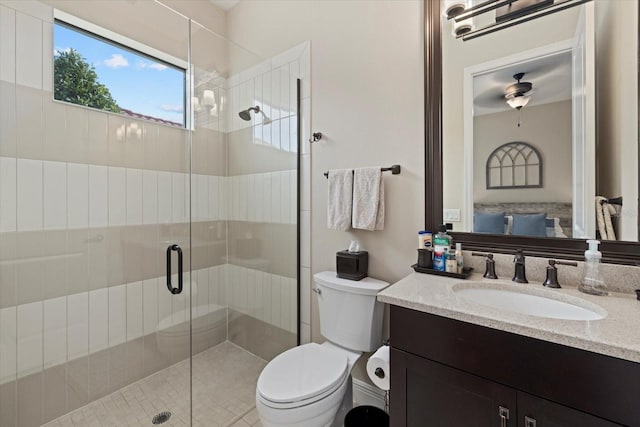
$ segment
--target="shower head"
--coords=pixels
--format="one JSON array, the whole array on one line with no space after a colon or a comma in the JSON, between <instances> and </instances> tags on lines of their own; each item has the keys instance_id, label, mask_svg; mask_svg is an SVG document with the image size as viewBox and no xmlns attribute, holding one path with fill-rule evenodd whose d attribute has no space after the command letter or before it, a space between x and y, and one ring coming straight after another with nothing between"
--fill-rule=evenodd
<instances>
[{"instance_id":1,"label":"shower head","mask_svg":"<svg viewBox=\"0 0 640 427\"><path fill-rule=\"evenodd\" d=\"M251 117L250 112L253 111L256 113L261 113L263 117L263 124L267 124L271 123L271 119L265 115L263 111L261 110L259 106L254 106L240 112L239 113L239 117L244 120L246 121L250 121Z\"/></svg>"}]
</instances>

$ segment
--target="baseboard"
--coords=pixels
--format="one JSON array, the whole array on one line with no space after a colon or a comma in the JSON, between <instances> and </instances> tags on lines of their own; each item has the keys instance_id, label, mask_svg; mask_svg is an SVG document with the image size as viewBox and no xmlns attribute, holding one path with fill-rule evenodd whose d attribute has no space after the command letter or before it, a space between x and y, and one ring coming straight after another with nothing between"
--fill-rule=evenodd
<instances>
[{"instance_id":1,"label":"baseboard","mask_svg":"<svg viewBox=\"0 0 640 427\"><path fill-rule=\"evenodd\" d=\"M353 398L354 406L368 405L377 407L385 410L385 391L378 388L364 381L354 378L352 379L353 387Z\"/></svg>"}]
</instances>

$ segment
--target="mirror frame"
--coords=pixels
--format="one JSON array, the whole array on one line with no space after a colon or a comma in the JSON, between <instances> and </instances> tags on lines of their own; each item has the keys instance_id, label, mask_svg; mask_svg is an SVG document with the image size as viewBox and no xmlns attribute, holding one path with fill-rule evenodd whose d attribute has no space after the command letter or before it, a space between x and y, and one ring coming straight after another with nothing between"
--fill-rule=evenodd
<instances>
[{"instance_id":1,"label":"mirror frame","mask_svg":"<svg viewBox=\"0 0 640 427\"><path fill-rule=\"evenodd\" d=\"M443 221L443 212L442 111L442 25L441 0L424 0L424 54L425 158L425 229L436 230ZM583 260L586 247L585 239L560 239L489 234L465 232L451 232L454 242L460 242L465 250L483 251L494 253L514 253L516 249L524 249L527 255L544 257ZM622 241L603 241L600 247L603 254L603 262L618 264L640 265L640 242ZM638 31L639 51L635 53L639 59L638 83L640 87L640 31ZM637 185L640 189L640 173ZM637 123L640 127L640 113ZM640 154L637 162L640 168ZM640 95L637 100L640 108ZM640 207L638 199L634 202ZM640 23L640 7L638 19Z\"/></svg>"}]
</instances>

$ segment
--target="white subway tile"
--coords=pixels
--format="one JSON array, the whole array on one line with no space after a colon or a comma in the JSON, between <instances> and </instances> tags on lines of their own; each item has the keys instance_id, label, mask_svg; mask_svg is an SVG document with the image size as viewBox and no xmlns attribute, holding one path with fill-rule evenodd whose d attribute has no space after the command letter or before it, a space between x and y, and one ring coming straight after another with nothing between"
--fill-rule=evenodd
<instances>
[{"instance_id":1,"label":"white subway tile","mask_svg":"<svg viewBox=\"0 0 640 427\"><path fill-rule=\"evenodd\" d=\"M66 228L67 224L67 168L65 163L59 162L43 161L44 187L44 229L57 229Z\"/></svg>"},{"instance_id":2,"label":"white subway tile","mask_svg":"<svg viewBox=\"0 0 640 427\"><path fill-rule=\"evenodd\" d=\"M188 183L185 174L179 173L172 173L172 214L173 222L185 222L187 219L187 212L185 203L188 201L185 190Z\"/></svg>"},{"instance_id":3,"label":"white subway tile","mask_svg":"<svg viewBox=\"0 0 640 427\"><path fill-rule=\"evenodd\" d=\"M281 217L280 218L282 223L288 224L292 223L291 218L291 212L290 205L291 195L290 176L289 171L286 170L279 172L280 178L280 197L281 207L280 206Z\"/></svg>"},{"instance_id":4,"label":"white subway tile","mask_svg":"<svg viewBox=\"0 0 640 427\"><path fill-rule=\"evenodd\" d=\"M208 197L209 204L208 209L208 216L209 220L215 221L221 219L220 210L220 201L219 180L217 176L209 176L208 190L209 194Z\"/></svg>"},{"instance_id":5,"label":"white subway tile","mask_svg":"<svg viewBox=\"0 0 640 427\"><path fill-rule=\"evenodd\" d=\"M311 267L310 244L309 240L311 236L311 211L302 211L300 217L301 225L300 223L301 241L301 266L307 267Z\"/></svg>"},{"instance_id":6,"label":"white subway tile","mask_svg":"<svg viewBox=\"0 0 640 427\"><path fill-rule=\"evenodd\" d=\"M95 165L89 165L89 227L108 227L108 202L109 198L108 187L109 178L108 167Z\"/></svg>"},{"instance_id":7,"label":"white subway tile","mask_svg":"<svg viewBox=\"0 0 640 427\"><path fill-rule=\"evenodd\" d=\"M109 346L109 293L107 287L89 292L89 352L92 353L105 349Z\"/></svg>"},{"instance_id":8,"label":"white subway tile","mask_svg":"<svg viewBox=\"0 0 640 427\"><path fill-rule=\"evenodd\" d=\"M21 85L27 86L38 89L42 89L43 53L43 44L42 21L31 16L18 12L17 11L16 16L16 82Z\"/></svg>"},{"instance_id":9,"label":"white subway tile","mask_svg":"<svg viewBox=\"0 0 640 427\"><path fill-rule=\"evenodd\" d=\"M159 279L144 280L142 285L143 289L143 333L146 335L157 331L158 325L158 283Z\"/></svg>"},{"instance_id":10,"label":"white subway tile","mask_svg":"<svg viewBox=\"0 0 640 427\"><path fill-rule=\"evenodd\" d=\"M158 281L158 329L165 329L171 326L172 308L173 300L172 296L168 291L166 286L166 282L164 278L160 278Z\"/></svg>"},{"instance_id":11,"label":"white subway tile","mask_svg":"<svg viewBox=\"0 0 640 427\"><path fill-rule=\"evenodd\" d=\"M196 209L196 220L205 221L209 219L209 177L205 175L195 175L197 184ZM193 216L193 210L192 213Z\"/></svg>"},{"instance_id":12,"label":"white subway tile","mask_svg":"<svg viewBox=\"0 0 640 427\"><path fill-rule=\"evenodd\" d=\"M88 165L82 164L69 163L67 166L68 192L68 228L87 228L89 219L89 172Z\"/></svg>"},{"instance_id":13,"label":"white subway tile","mask_svg":"<svg viewBox=\"0 0 640 427\"><path fill-rule=\"evenodd\" d=\"M120 167L108 167L108 208L109 226L120 226L126 224L126 178L125 169Z\"/></svg>"},{"instance_id":14,"label":"white subway tile","mask_svg":"<svg viewBox=\"0 0 640 427\"><path fill-rule=\"evenodd\" d=\"M44 91L53 92L53 24L49 22L42 22L42 36L43 34L42 43L42 88Z\"/></svg>"},{"instance_id":15,"label":"white subway tile","mask_svg":"<svg viewBox=\"0 0 640 427\"><path fill-rule=\"evenodd\" d=\"M4 157L0 157L0 232L16 231L17 219L16 214L17 192L17 160L14 158Z\"/></svg>"},{"instance_id":16,"label":"white subway tile","mask_svg":"<svg viewBox=\"0 0 640 427\"><path fill-rule=\"evenodd\" d=\"M262 94L263 110L265 115L273 119L271 108L273 102L272 95L271 72L272 71L268 71L263 74L262 79Z\"/></svg>"},{"instance_id":17,"label":"white subway tile","mask_svg":"<svg viewBox=\"0 0 640 427\"><path fill-rule=\"evenodd\" d=\"M306 344L311 342L311 333L310 324L301 322L300 327L300 332L301 344Z\"/></svg>"},{"instance_id":18,"label":"white subway tile","mask_svg":"<svg viewBox=\"0 0 640 427\"><path fill-rule=\"evenodd\" d=\"M16 379L17 369L17 308L14 306L0 309L0 382L5 383Z\"/></svg>"},{"instance_id":19,"label":"white subway tile","mask_svg":"<svg viewBox=\"0 0 640 427\"><path fill-rule=\"evenodd\" d=\"M280 100L281 118L288 117L290 114L290 84L289 63L279 69L280 73Z\"/></svg>"},{"instance_id":20,"label":"white subway tile","mask_svg":"<svg viewBox=\"0 0 640 427\"><path fill-rule=\"evenodd\" d=\"M168 223L172 222L172 179L170 172L158 172L158 223Z\"/></svg>"},{"instance_id":21,"label":"white subway tile","mask_svg":"<svg viewBox=\"0 0 640 427\"><path fill-rule=\"evenodd\" d=\"M14 10L4 6L0 5L0 80L15 83L15 38L16 26L15 19L16 19Z\"/></svg>"},{"instance_id":22,"label":"white subway tile","mask_svg":"<svg viewBox=\"0 0 640 427\"><path fill-rule=\"evenodd\" d=\"M158 171L145 170L143 171L142 200L143 224L154 224L158 223Z\"/></svg>"},{"instance_id":23,"label":"white subway tile","mask_svg":"<svg viewBox=\"0 0 640 427\"><path fill-rule=\"evenodd\" d=\"M272 222L272 211L271 207L272 201L272 173L264 173L262 181L262 202L263 222L268 223Z\"/></svg>"},{"instance_id":24,"label":"white subway tile","mask_svg":"<svg viewBox=\"0 0 640 427\"><path fill-rule=\"evenodd\" d=\"M246 313L252 317L256 318L256 293L255 289L256 281L256 271L252 269L248 269L247 272L246 293L247 297L247 306Z\"/></svg>"},{"instance_id":25,"label":"white subway tile","mask_svg":"<svg viewBox=\"0 0 640 427\"><path fill-rule=\"evenodd\" d=\"M89 348L89 295L87 291L82 293L74 294L67 297L68 346L68 359L70 360L87 355ZM106 318L103 323L106 325Z\"/></svg>"},{"instance_id":26,"label":"white subway tile","mask_svg":"<svg viewBox=\"0 0 640 427\"><path fill-rule=\"evenodd\" d=\"M309 267L301 267L300 272L301 275L300 280L300 311L301 321L310 325L311 321L311 271Z\"/></svg>"},{"instance_id":27,"label":"white subway tile","mask_svg":"<svg viewBox=\"0 0 640 427\"><path fill-rule=\"evenodd\" d=\"M272 286L273 276L269 273L265 273L263 277L263 315L264 321L270 324L273 324L272 317L273 317L272 302L271 300L272 296Z\"/></svg>"},{"instance_id":28,"label":"white subway tile","mask_svg":"<svg viewBox=\"0 0 640 427\"><path fill-rule=\"evenodd\" d=\"M291 152L290 139L290 123L291 117L283 117L280 121L280 149L286 152Z\"/></svg>"},{"instance_id":29,"label":"white subway tile","mask_svg":"<svg viewBox=\"0 0 640 427\"><path fill-rule=\"evenodd\" d=\"M255 281L255 317L260 320L264 321L264 298L263 294L264 286L264 279L265 273L261 271L256 270Z\"/></svg>"},{"instance_id":30,"label":"white subway tile","mask_svg":"<svg viewBox=\"0 0 640 427\"><path fill-rule=\"evenodd\" d=\"M280 327L286 330L290 330L291 320L291 314L290 307L291 303L290 298L290 281L288 278L280 276L280 318L281 316Z\"/></svg>"},{"instance_id":31,"label":"white subway tile","mask_svg":"<svg viewBox=\"0 0 640 427\"><path fill-rule=\"evenodd\" d=\"M49 299L44 301L44 369L57 365L67 362L67 297L60 297L59 298Z\"/></svg>"},{"instance_id":32,"label":"white subway tile","mask_svg":"<svg viewBox=\"0 0 640 427\"><path fill-rule=\"evenodd\" d=\"M271 275L271 311L272 309L271 324L272 324L278 327L282 327L282 315L281 311L282 295L282 290L281 292L282 285L280 276L276 275Z\"/></svg>"},{"instance_id":33,"label":"white subway tile","mask_svg":"<svg viewBox=\"0 0 640 427\"><path fill-rule=\"evenodd\" d=\"M43 364L43 302L41 301L17 306L17 369L19 377L28 375L42 370Z\"/></svg>"},{"instance_id":34,"label":"white subway tile","mask_svg":"<svg viewBox=\"0 0 640 427\"><path fill-rule=\"evenodd\" d=\"M260 222L264 222L264 212L265 208L264 201L264 196L262 193L265 174L260 173L254 175L254 192L253 196L254 200L253 204L254 208L254 217L253 221Z\"/></svg>"},{"instance_id":35,"label":"white subway tile","mask_svg":"<svg viewBox=\"0 0 640 427\"><path fill-rule=\"evenodd\" d=\"M274 223L282 223L281 208L281 174L278 172L272 172L271 175L271 221Z\"/></svg>"},{"instance_id":36,"label":"white subway tile","mask_svg":"<svg viewBox=\"0 0 640 427\"><path fill-rule=\"evenodd\" d=\"M31 230L40 230L43 226L43 161L24 159L17 159L17 227L18 231Z\"/></svg>"},{"instance_id":37,"label":"white subway tile","mask_svg":"<svg viewBox=\"0 0 640 427\"><path fill-rule=\"evenodd\" d=\"M242 221L247 221L248 219L248 175L240 175L238 179L239 179L239 196L238 194L239 202L239 214L238 219Z\"/></svg>"},{"instance_id":38,"label":"white subway tile","mask_svg":"<svg viewBox=\"0 0 640 427\"><path fill-rule=\"evenodd\" d=\"M311 210L311 166L310 155L306 154L301 156L301 167L300 172L301 190L300 188L301 196L301 210Z\"/></svg>"},{"instance_id":39,"label":"white subway tile","mask_svg":"<svg viewBox=\"0 0 640 427\"><path fill-rule=\"evenodd\" d=\"M195 299L197 302L197 306L195 311L196 316L200 316L204 315L209 312L210 295L209 280L209 269L201 269L196 272L197 282L197 287L198 291Z\"/></svg>"},{"instance_id":40,"label":"white subway tile","mask_svg":"<svg viewBox=\"0 0 640 427\"><path fill-rule=\"evenodd\" d=\"M126 169L126 225L138 225L142 224L142 218L143 212L142 201L143 196L142 187L142 170L138 169Z\"/></svg>"},{"instance_id":41,"label":"white subway tile","mask_svg":"<svg viewBox=\"0 0 640 427\"><path fill-rule=\"evenodd\" d=\"M302 100L301 111L301 129L297 130L301 133L301 149L302 154L311 154L311 150L309 140L311 136L311 107L310 98L305 98Z\"/></svg>"},{"instance_id":42,"label":"white subway tile","mask_svg":"<svg viewBox=\"0 0 640 427\"><path fill-rule=\"evenodd\" d=\"M173 325L177 325L186 322L188 318L187 315L187 303L186 292L182 292L181 294L176 295L172 295L172 313L171 317ZM172 282L176 287L178 283L178 278L175 273L172 277ZM188 274L186 272L184 276L185 283L188 283Z\"/></svg>"},{"instance_id":43,"label":"white subway tile","mask_svg":"<svg viewBox=\"0 0 640 427\"><path fill-rule=\"evenodd\" d=\"M288 299L289 321L289 331L296 334L298 327L297 308L298 296L297 283L296 279L287 278L288 284L288 290L289 294Z\"/></svg>"},{"instance_id":44,"label":"white subway tile","mask_svg":"<svg viewBox=\"0 0 640 427\"><path fill-rule=\"evenodd\" d=\"M247 194L247 220L253 222L257 222L257 207L256 178L257 178L255 174L251 174L246 176Z\"/></svg>"},{"instance_id":45,"label":"white subway tile","mask_svg":"<svg viewBox=\"0 0 640 427\"><path fill-rule=\"evenodd\" d=\"M271 146L277 149L281 149L281 131L280 133L281 125L281 120L279 119L274 121L269 125L271 128Z\"/></svg>"},{"instance_id":46,"label":"white subway tile","mask_svg":"<svg viewBox=\"0 0 640 427\"><path fill-rule=\"evenodd\" d=\"M127 309L126 305L127 301L127 285L119 285L108 288L108 322L109 326L108 337L109 337L108 342L109 347L113 347L126 341L127 335Z\"/></svg>"},{"instance_id":47,"label":"white subway tile","mask_svg":"<svg viewBox=\"0 0 640 427\"><path fill-rule=\"evenodd\" d=\"M290 115L296 114L297 108L297 80L300 75L300 64L298 59L289 63L289 71L290 75L289 82L290 87L289 94L290 99L289 101Z\"/></svg>"},{"instance_id":48,"label":"white subway tile","mask_svg":"<svg viewBox=\"0 0 640 427\"><path fill-rule=\"evenodd\" d=\"M127 341L130 341L140 337L143 335L143 306L143 282L135 282L126 285L126 337Z\"/></svg>"},{"instance_id":49,"label":"white subway tile","mask_svg":"<svg viewBox=\"0 0 640 427\"><path fill-rule=\"evenodd\" d=\"M297 224L298 199L298 170L289 170L289 198L290 224Z\"/></svg>"}]
</instances>

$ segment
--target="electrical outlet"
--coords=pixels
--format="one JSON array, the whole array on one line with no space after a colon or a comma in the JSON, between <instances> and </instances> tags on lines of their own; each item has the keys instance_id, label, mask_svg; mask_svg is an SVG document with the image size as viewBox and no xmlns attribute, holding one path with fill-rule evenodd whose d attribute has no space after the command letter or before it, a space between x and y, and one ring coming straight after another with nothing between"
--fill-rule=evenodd
<instances>
[{"instance_id":1,"label":"electrical outlet","mask_svg":"<svg viewBox=\"0 0 640 427\"><path fill-rule=\"evenodd\" d=\"M443 216L444 221L460 221L460 209L444 209Z\"/></svg>"}]
</instances>

